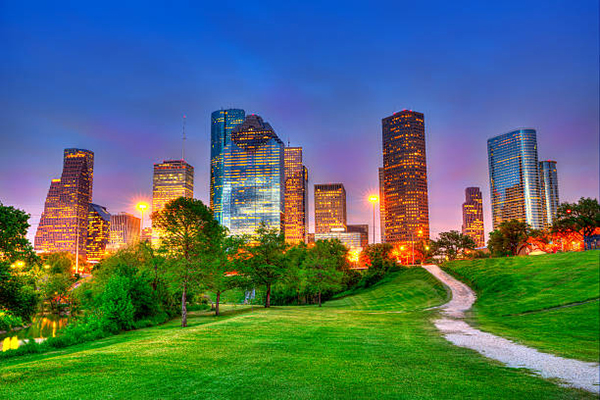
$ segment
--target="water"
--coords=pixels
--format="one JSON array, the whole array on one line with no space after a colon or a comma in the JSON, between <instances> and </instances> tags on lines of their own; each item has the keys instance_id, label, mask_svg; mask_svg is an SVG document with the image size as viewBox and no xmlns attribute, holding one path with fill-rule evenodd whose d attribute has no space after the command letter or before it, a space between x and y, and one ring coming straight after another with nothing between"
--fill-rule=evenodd
<instances>
[{"instance_id":1,"label":"water","mask_svg":"<svg viewBox=\"0 0 600 400\"><path fill-rule=\"evenodd\" d=\"M65 327L69 319L68 317L49 314L50 315L44 315L36 316L32 319L32 323L30 327L16 331L9 332L0 336L0 349L5 352L9 349L16 349L21 345L24 339L34 339L39 342L51 337L55 337L61 329Z\"/></svg>"}]
</instances>

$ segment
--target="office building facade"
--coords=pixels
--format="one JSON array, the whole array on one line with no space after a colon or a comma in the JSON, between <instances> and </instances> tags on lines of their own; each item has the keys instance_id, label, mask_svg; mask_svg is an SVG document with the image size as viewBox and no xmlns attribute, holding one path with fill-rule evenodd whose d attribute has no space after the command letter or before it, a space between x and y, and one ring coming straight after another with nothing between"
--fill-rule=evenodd
<instances>
[{"instance_id":1,"label":"office building facade","mask_svg":"<svg viewBox=\"0 0 600 400\"><path fill-rule=\"evenodd\" d=\"M383 167L378 168L379 186L379 206L380 238L380 243L386 243L385 234L385 209L384 186L384 171Z\"/></svg>"},{"instance_id":2,"label":"office building facade","mask_svg":"<svg viewBox=\"0 0 600 400\"><path fill-rule=\"evenodd\" d=\"M549 160L539 161L539 168L541 192L542 197L544 226L549 227L551 226L556 216L559 203L559 194L556 161Z\"/></svg>"},{"instance_id":3,"label":"office building facade","mask_svg":"<svg viewBox=\"0 0 600 400\"><path fill-rule=\"evenodd\" d=\"M110 222L109 241L106 250L109 252L115 252L130 245L137 243L140 239L141 219L134 216L128 213L122 212L122 213L111 215Z\"/></svg>"},{"instance_id":4,"label":"office building facade","mask_svg":"<svg viewBox=\"0 0 600 400\"><path fill-rule=\"evenodd\" d=\"M535 229L541 229L543 225L543 204L540 186L537 141L536 131L532 129L519 129L491 138L487 141L493 224L493 230L497 228L502 222L514 219L525 222Z\"/></svg>"},{"instance_id":5,"label":"office building facade","mask_svg":"<svg viewBox=\"0 0 600 400\"><path fill-rule=\"evenodd\" d=\"M342 183L331 183L329 184L314 184L314 191L315 225L315 234L325 234L336 230L346 231L347 225L346 198L346 192Z\"/></svg>"},{"instance_id":6,"label":"office building facade","mask_svg":"<svg viewBox=\"0 0 600 400\"><path fill-rule=\"evenodd\" d=\"M183 160L166 160L161 163L154 164L153 185L152 212L158 212L162 210L167 203L180 197L193 198L194 188L194 168L189 164Z\"/></svg>"},{"instance_id":7,"label":"office building facade","mask_svg":"<svg viewBox=\"0 0 600 400\"><path fill-rule=\"evenodd\" d=\"M360 235L360 246L361 248L365 248L368 246L369 242L369 225L367 224L349 224L351 225L347 225L347 229L346 232L351 233L359 233Z\"/></svg>"},{"instance_id":8,"label":"office building facade","mask_svg":"<svg viewBox=\"0 0 600 400\"><path fill-rule=\"evenodd\" d=\"M93 203L89 205L88 224L88 232L86 248L87 261L91 263L98 263L106 255L106 249L110 236L110 222L111 216L105 207Z\"/></svg>"},{"instance_id":9,"label":"office building facade","mask_svg":"<svg viewBox=\"0 0 600 400\"><path fill-rule=\"evenodd\" d=\"M285 194L284 203L285 207L284 218L284 234L286 242L293 244L298 244L302 242L306 242L306 237L308 230L308 170L303 164L301 147L285 147L284 152L285 176Z\"/></svg>"},{"instance_id":10,"label":"office building facade","mask_svg":"<svg viewBox=\"0 0 600 400\"><path fill-rule=\"evenodd\" d=\"M485 240L483 214L482 194L479 187L469 187L465 189L465 201L462 205L462 214L463 218L462 233L472 238L475 242L477 247L485 247Z\"/></svg>"},{"instance_id":11,"label":"office building facade","mask_svg":"<svg viewBox=\"0 0 600 400\"><path fill-rule=\"evenodd\" d=\"M385 236L385 242L393 244L408 244L420 242L429 238L429 216L425 133L424 115L418 112L405 110L396 113L382 120L383 153L383 196Z\"/></svg>"}]
</instances>

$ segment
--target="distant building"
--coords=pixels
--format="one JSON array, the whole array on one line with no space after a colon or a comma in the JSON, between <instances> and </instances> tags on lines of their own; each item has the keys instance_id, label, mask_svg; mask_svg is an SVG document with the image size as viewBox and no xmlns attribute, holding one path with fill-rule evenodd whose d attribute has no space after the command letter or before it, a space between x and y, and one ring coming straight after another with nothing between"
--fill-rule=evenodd
<instances>
[{"instance_id":1,"label":"distant building","mask_svg":"<svg viewBox=\"0 0 600 400\"><path fill-rule=\"evenodd\" d=\"M189 164L183 160L166 160L161 163L154 164L153 185L152 212L158 212L162 210L167 203L180 197L193 198L194 188L194 168Z\"/></svg>"},{"instance_id":2,"label":"distant building","mask_svg":"<svg viewBox=\"0 0 600 400\"><path fill-rule=\"evenodd\" d=\"M142 229L142 233L141 240L143 242L151 242L153 233L152 227L146 227Z\"/></svg>"},{"instance_id":3,"label":"distant building","mask_svg":"<svg viewBox=\"0 0 600 400\"><path fill-rule=\"evenodd\" d=\"M111 216L105 207L95 204L89 204L88 225L88 232L86 248L87 257L87 261L91 263L98 263L106 255L106 249L110 235L110 224Z\"/></svg>"},{"instance_id":4,"label":"distant building","mask_svg":"<svg viewBox=\"0 0 600 400\"><path fill-rule=\"evenodd\" d=\"M365 248L368 246L369 242L369 225L367 224L355 224L353 225L347 225L347 232L350 233L360 233L361 237L361 240L360 247Z\"/></svg>"},{"instance_id":5,"label":"distant building","mask_svg":"<svg viewBox=\"0 0 600 400\"><path fill-rule=\"evenodd\" d=\"M380 167L378 170L379 180L379 201L380 223L380 239L381 243L386 243L385 234L385 209L384 186L384 168Z\"/></svg>"},{"instance_id":6,"label":"distant building","mask_svg":"<svg viewBox=\"0 0 600 400\"><path fill-rule=\"evenodd\" d=\"M493 228L496 229L500 223L514 219L525 222L535 229L541 229L544 224L543 204L540 186L537 145L536 131L532 129L520 129L494 137L487 141L492 208Z\"/></svg>"},{"instance_id":7,"label":"distant building","mask_svg":"<svg viewBox=\"0 0 600 400\"><path fill-rule=\"evenodd\" d=\"M330 184L318 184L314 185L315 228L315 234L325 234L340 229L345 232L347 225L346 200L346 192L342 183L332 183Z\"/></svg>"},{"instance_id":8,"label":"distant building","mask_svg":"<svg viewBox=\"0 0 600 400\"><path fill-rule=\"evenodd\" d=\"M429 215L424 114L418 112L405 110L382 119L383 155L383 197L385 225L385 242L403 245L420 242L429 238Z\"/></svg>"},{"instance_id":9,"label":"distant building","mask_svg":"<svg viewBox=\"0 0 600 400\"><path fill-rule=\"evenodd\" d=\"M107 246L107 251L114 252L135 243L139 242L140 236L141 219L127 213L120 213L115 215L111 215L110 225L109 242Z\"/></svg>"},{"instance_id":10,"label":"distant building","mask_svg":"<svg viewBox=\"0 0 600 400\"><path fill-rule=\"evenodd\" d=\"M223 150L223 165L222 196L222 210L220 214L216 213L216 219L220 221L223 226L227 227L232 235L246 234L253 235L263 222L270 229L283 230L285 177L284 164L284 145L274 131L272 127L259 116L253 114L245 117L244 122L236 126L231 132L231 140L226 140Z\"/></svg>"},{"instance_id":11,"label":"distant building","mask_svg":"<svg viewBox=\"0 0 600 400\"><path fill-rule=\"evenodd\" d=\"M558 179L557 174L556 161L547 160L539 162L539 168L541 192L542 197L544 225L550 227L556 217L559 201Z\"/></svg>"},{"instance_id":12,"label":"distant building","mask_svg":"<svg viewBox=\"0 0 600 400\"><path fill-rule=\"evenodd\" d=\"M211 115L211 158L210 181L210 206L214 213L216 220L222 223L223 199L223 180L225 175L224 154L231 149L231 134L234 128L243 123L245 118L245 111L241 109L228 109L215 111Z\"/></svg>"},{"instance_id":13,"label":"distant building","mask_svg":"<svg viewBox=\"0 0 600 400\"><path fill-rule=\"evenodd\" d=\"M315 241L322 240L338 239L346 248L351 249L358 249L362 248L362 236L360 232L351 232L337 231L333 231L328 233L315 233Z\"/></svg>"},{"instance_id":14,"label":"distant building","mask_svg":"<svg viewBox=\"0 0 600 400\"><path fill-rule=\"evenodd\" d=\"M302 147L286 147L284 151L285 175L285 193L284 232L285 238L288 243L295 244L306 242L306 236L308 229L308 171L302 162Z\"/></svg>"},{"instance_id":15,"label":"distant building","mask_svg":"<svg viewBox=\"0 0 600 400\"><path fill-rule=\"evenodd\" d=\"M472 238L475 242L477 247L485 247L485 240L483 216L482 195L479 187L468 187L465 191L465 201L462 205L463 224L462 225L462 233Z\"/></svg>"},{"instance_id":16,"label":"distant building","mask_svg":"<svg viewBox=\"0 0 600 400\"><path fill-rule=\"evenodd\" d=\"M88 150L71 148L64 150L63 172L60 179L53 179L46 199L44 209L37 230L34 242L35 250L41 252L56 252L65 251L85 257L87 244L89 209L92 198L94 153Z\"/></svg>"}]
</instances>

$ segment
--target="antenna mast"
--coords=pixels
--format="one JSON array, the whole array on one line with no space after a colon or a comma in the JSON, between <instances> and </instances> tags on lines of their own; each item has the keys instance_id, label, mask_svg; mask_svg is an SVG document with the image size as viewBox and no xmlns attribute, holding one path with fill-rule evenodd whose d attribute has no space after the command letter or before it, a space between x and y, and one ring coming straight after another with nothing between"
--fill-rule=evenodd
<instances>
[{"instance_id":1,"label":"antenna mast","mask_svg":"<svg viewBox=\"0 0 600 400\"><path fill-rule=\"evenodd\" d=\"M186 135L185 131L186 119L186 115L183 115L183 119L182 138L182 162L185 158L185 147Z\"/></svg>"}]
</instances>

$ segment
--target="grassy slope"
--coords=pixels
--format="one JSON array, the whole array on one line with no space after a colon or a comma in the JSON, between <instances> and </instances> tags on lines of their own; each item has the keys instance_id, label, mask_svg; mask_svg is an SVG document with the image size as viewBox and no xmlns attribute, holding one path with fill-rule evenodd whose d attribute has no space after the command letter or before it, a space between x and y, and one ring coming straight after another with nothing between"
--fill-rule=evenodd
<instances>
[{"instance_id":1,"label":"grassy slope","mask_svg":"<svg viewBox=\"0 0 600 400\"><path fill-rule=\"evenodd\" d=\"M418 311L424 307L445 302L445 295L423 270L412 270L395 276L390 281L356 296L355 300L341 299L331 307L287 307L238 311L217 319L206 314L196 314L190 319L191 327L181 330L174 322L158 327L127 333L92 344L78 346L61 352L7 360L0 368L0 398L21 399L44 398L117 398L122 399L145 398L317 399L446 398L526 398L530 399L563 398L594 398L584 392L563 388L519 370L504 368L474 352L453 346L440 337L430 321L433 311ZM358 309L377 308L376 292L393 310L403 310L407 313L388 313ZM422 299L418 302L397 293L401 284L407 292L414 291Z\"/></svg>"},{"instance_id":2,"label":"grassy slope","mask_svg":"<svg viewBox=\"0 0 600 400\"><path fill-rule=\"evenodd\" d=\"M590 251L581 253L571 253L537 256L452 262L443 266L447 271L469 283L479 296L473 310L472 318L484 329L529 344L539 349L565 356L590 361L598 361L599 356L600 312L598 298L600 294L599 251ZM590 302L557 309L553 307L594 299Z\"/></svg>"}]
</instances>

